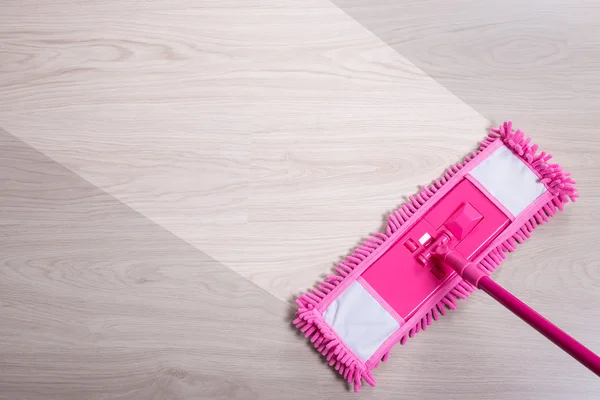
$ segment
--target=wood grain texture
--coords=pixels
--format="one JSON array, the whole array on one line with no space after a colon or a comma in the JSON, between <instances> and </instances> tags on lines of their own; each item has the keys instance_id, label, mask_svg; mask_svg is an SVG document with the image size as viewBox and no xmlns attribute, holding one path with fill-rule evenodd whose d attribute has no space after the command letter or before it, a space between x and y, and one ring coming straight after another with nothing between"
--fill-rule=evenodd
<instances>
[{"instance_id":1,"label":"wood grain texture","mask_svg":"<svg viewBox=\"0 0 600 400\"><path fill-rule=\"evenodd\" d=\"M0 205L1 235L0 296L0 399L306 399L357 398L290 326L291 308L83 179L5 132L0 130ZM570 360L502 310L488 311L494 303L477 293L468 306L456 311L409 345L394 351L392 359L377 370L378 387L360 393L362 399L398 399L398 392L427 398L465 399L465 391L473 391L477 399L512 399L517 393L528 398L565 398L574 393L586 398L592 381L574 369L557 368L557 360L568 365ZM484 359L472 352L473 346L482 346L493 343ZM539 388L535 377L541 372L548 383ZM466 337L466 318L484 322L470 326ZM525 350L529 361L514 357ZM564 382L577 385L576 389L565 387ZM440 375L440 370L454 372Z\"/></svg>"},{"instance_id":2,"label":"wood grain texture","mask_svg":"<svg viewBox=\"0 0 600 400\"><path fill-rule=\"evenodd\" d=\"M597 82L579 74L587 69L583 60L574 56L583 42L593 40L583 25L594 17L583 17L583 14L597 15L598 6L582 0L570 2L560 0L521 2L512 0L503 2L483 1L472 4L466 0L436 1L425 1L410 7L404 2L385 0L368 1L362 0L334 0L333 2L449 90L487 118L499 122L506 118L518 120L524 128L546 131L554 126L557 118L566 122L576 99L585 94L580 90L574 91L574 82ZM597 59L597 50L587 53Z\"/></svg>"},{"instance_id":3,"label":"wood grain texture","mask_svg":"<svg viewBox=\"0 0 600 400\"><path fill-rule=\"evenodd\" d=\"M212 1L88 2L33 0L0 3L0 126L6 128L1 148L2 322L0 329L0 398L147 399L233 398L245 399L356 398L289 327L291 299L331 269L334 263L369 232L381 229L386 213L473 148L492 124L444 87L445 44L452 35L436 35L437 29L462 32L461 41L477 41L479 48L460 47L452 60L477 56L490 45L504 59L519 56L523 38L535 36L529 27L519 33L518 12L500 17L517 44L502 51L500 23L472 25L484 15L497 15L494 8L452 15L453 8L435 0L410 8L445 22L423 30L429 19L404 20L403 28L436 71L418 67L371 32L330 3L322 0L271 2ZM394 351L389 362L377 370L378 388L365 388L360 398L398 398L398 394L425 399L594 399L600 397L598 380L483 294L476 294L465 305L403 348ZM599 353L600 314L596 305L600 281L597 245L600 199L596 179L600 144L587 103L572 115L557 113L556 124L536 125L528 118L514 119L577 178L583 198L534 235L495 275L498 281ZM547 83L570 85L569 77L556 72L565 66L564 25L543 21L537 24L559 51L545 64L554 75L524 68L512 72L499 65L486 72L476 65L461 69L453 64L445 70L458 84L450 89L483 95L485 84L493 78L509 87L531 81L513 106L528 103L535 93L563 111L568 105ZM580 39L579 64L593 83L595 65L586 58L586 46L593 47L593 18L580 10L577 29L568 33ZM507 101L485 97L494 124L504 119ZM549 18L562 18L559 4L547 6ZM592 96L600 93L578 78L579 88ZM540 119L541 105L522 109ZM388 30L393 12L379 26ZM567 121L577 128L563 135Z\"/></svg>"},{"instance_id":4,"label":"wood grain texture","mask_svg":"<svg viewBox=\"0 0 600 400\"><path fill-rule=\"evenodd\" d=\"M2 131L0 137L2 152L0 159L2 260L0 271L1 298L0 359L0 399L100 399L265 398L261 393L271 379L287 380L292 393L301 389L293 369L288 369L287 379L277 367L272 374L260 376L237 361L263 357L274 362L285 352L304 354L304 347L292 342L284 320L287 308L242 278L66 169Z\"/></svg>"},{"instance_id":5,"label":"wood grain texture","mask_svg":"<svg viewBox=\"0 0 600 400\"><path fill-rule=\"evenodd\" d=\"M0 98L0 121L8 131L283 300L308 287L362 236L381 227L383 214L468 151L484 136L488 122L331 4L320 0L308 2L293 0L282 3L204 2L200 8L193 2L154 4L133 11L126 6L84 3L66 12L58 3L39 3L45 18L34 18L36 30L21 31L29 18L18 5L5 8L4 36L12 63L5 64L4 93ZM107 10L115 10L108 21L102 17ZM28 59L18 58L26 50Z\"/></svg>"}]
</instances>

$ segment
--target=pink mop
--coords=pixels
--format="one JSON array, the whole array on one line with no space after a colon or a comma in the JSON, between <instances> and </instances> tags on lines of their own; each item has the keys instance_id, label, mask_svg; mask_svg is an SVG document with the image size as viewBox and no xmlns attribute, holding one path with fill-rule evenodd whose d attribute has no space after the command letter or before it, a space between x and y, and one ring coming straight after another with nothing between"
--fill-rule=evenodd
<instances>
[{"instance_id":1,"label":"pink mop","mask_svg":"<svg viewBox=\"0 0 600 400\"><path fill-rule=\"evenodd\" d=\"M338 372L359 391L363 380L374 386L373 369L387 359L392 347L398 343L402 344L451 310L456 309L459 299L465 299L479 287L600 377L600 358L493 281L489 276L504 260L507 252L512 252L531 235L537 226L547 222L570 201L578 197L573 179L559 165L550 163L551 156L538 150L520 130L513 131L511 122L506 122L498 128L492 130L477 150L447 170L442 178L425 187L406 204L390 213L385 233L375 233L342 262L332 275L296 300L298 307L294 323Z\"/></svg>"}]
</instances>

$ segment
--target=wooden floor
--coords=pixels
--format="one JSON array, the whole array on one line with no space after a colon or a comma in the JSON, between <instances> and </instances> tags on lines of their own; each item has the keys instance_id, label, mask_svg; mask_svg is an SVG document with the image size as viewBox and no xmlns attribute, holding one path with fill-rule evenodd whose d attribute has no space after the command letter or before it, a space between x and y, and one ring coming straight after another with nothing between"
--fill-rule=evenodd
<instances>
[{"instance_id":1,"label":"wooden floor","mask_svg":"<svg viewBox=\"0 0 600 400\"><path fill-rule=\"evenodd\" d=\"M600 41L596 33L600 7L582 1L524 2L466 1L269 0L265 1L218 0L130 1L2 0L0 12L0 399L341 399L361 399L590 400L600 398L600 380L485 295L479 292L426 332L393 351L389 361L374 372L379 385L354 394L291 327L294 298L330 270L336 261L370 232L381 230L387 213L475 147L490 127L510 118L574 174L582 197L551 223L540 228L494 275L495 279L596 352L600 354L600 186L597 181L600 168Z\"/></svg>"}]
</instances>

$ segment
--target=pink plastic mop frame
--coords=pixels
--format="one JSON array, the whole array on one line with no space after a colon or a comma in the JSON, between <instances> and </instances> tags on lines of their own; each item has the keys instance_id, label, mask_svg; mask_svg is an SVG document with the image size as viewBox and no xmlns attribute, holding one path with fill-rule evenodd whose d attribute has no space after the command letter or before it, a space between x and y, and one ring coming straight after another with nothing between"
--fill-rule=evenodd
<instances>
[{"instance_id":1,"label":"pink plastic mop frame","mask_svg":"<svg viewBox=\"0 0 600 400\"><path fill-rule=\"evenodd\" d=\"M531 170L547 190L516 216L490 194L486 194L496 207L508 217L500 234L478 251L477 256L471 260L480 270L489 275L503 262L506 253L513 251L530 236L537 226L547 222L570 201L574 201L578 196L574 181L559 165L549 163L552 156L543 151L538 154L538 148L519 130L513 131L511 122L505 122L498 128L493 128L477 150L447 170L442 178L425 187L416 195L409 197L410 201L392 212L389 216L386 231L373 234L336 267L335 272L296 300L298 307L294 324L314 346L347 381L354 384L354 390L359 391L363 378L369 385L376 385L371 371L388 358L391 349L398 343L405 344L409 338L424 330L447 311L456 309L458 299L466 299L476 288L456 274L443 282L433 295L427 298L406 318L399 315L398 307L391 307L363 276L366 270L392 247L408 230L413 228L431 208L461 182L468 181L483 192L487 190L468 174L500 147L505 146ZM401 324L366 361L359 358L325 320L323 314L330 305L354 282L358 282Z\"/></svg>"}]
</instances>

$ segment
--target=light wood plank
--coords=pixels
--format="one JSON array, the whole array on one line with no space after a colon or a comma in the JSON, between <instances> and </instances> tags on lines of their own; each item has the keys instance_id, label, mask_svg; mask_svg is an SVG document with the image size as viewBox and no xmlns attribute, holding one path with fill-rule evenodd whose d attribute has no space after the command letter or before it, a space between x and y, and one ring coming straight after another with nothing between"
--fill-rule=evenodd
<instances>
[{"instance_id":1,"label":"light wood plank","mask_svg":"<svg viewBox=\"0 0 600 400\"><path fill-rule=\"evenodd\" d=\"M7 130L156 222L285 301L293 294L308 287L362 236L380 228L383 214L477 145L489 123L329 2L292 0L282 3L204 2L200 8L193 2L155 4L137 9L133 20L131 8L84 3L68 11L53 3L38 3L45 18L35 18L35 30L18 30L30 17L21 15L19 6L5 7L6 23L3 27L14 62L9 64L0 105L0 117ZM109 20L102 19L105 11L115 9ZM25 50L29 58L23 61L18 56ZM42 62L53 53L52 62Z\"/></svg>"}]
</instances>

